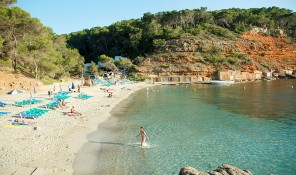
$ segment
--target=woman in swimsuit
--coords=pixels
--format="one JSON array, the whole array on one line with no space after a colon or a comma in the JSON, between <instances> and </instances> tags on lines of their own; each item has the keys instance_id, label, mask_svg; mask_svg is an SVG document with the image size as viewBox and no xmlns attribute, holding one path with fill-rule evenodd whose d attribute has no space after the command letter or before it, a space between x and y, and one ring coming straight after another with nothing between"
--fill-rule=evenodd
<instances>
[{"instance_id":1,"label":"woman in swimsuit","mask_svg":"<svg viewBox=\"0 0 296 175\"><path fill-rule=\"evenodd\" d=\"M146 138L149 139L144 130L144 127L141 127L140 130L140 132L138 136L141 135L141 145L142 147L145 142Z\"/></svg>"}]
</instances>

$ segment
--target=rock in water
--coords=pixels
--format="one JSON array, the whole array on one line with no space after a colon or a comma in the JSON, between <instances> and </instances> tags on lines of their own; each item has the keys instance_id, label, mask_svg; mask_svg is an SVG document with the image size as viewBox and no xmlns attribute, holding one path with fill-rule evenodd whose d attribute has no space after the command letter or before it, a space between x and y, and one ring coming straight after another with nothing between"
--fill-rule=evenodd
<instances>
[{"instance_id":1,"label":"rock in water","mask_svg":"<svg viewBox=\"0 0 296 175\"><path fill-rule=\"evenodd\" d=\"M217 172L221 174L222 175L252 175L250 171L246 170L242 170L238 168L227 164L224 164L220 166L215 170L213 171L216 172ZM208 174L212 175L211 173Z\"/></svg>"},{"instance_id":2,"label":"rock in water","mask_svg":"<svg viewBox=\"0 0 296 175\"><path fill-rule=\"evenodd\" d=\"M192 167L187 166L180 169L179 175L252 175L252 173L250 171L246 170L242 170L238 168L227 164L223 164L216 169L207 173L201 172Z\"/></svg>"},{"instance_id":3,"label":"rock in water","mask_svg":"<svg viewBox=\"0 0 296 175\"><path fill-rule=\"evenodd\" d=\"M179 173L179 175L209 175L206 173L200 172L194 168L189 166L188 166L181 168L181 169Z\"/></svg>"}]
</instances>

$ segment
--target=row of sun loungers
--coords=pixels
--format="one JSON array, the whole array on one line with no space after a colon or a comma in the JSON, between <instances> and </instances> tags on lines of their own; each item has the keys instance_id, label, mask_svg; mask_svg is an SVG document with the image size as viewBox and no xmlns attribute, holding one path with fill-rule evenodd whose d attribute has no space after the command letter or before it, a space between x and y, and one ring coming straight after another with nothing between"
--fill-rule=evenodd
<instances>
[{"instance_id":1,"label":"row of sun loungers","mask_svg":"<svg viewBox=\"0 0 296 175\"><path fill-rule=\"evenodd\" d=\"M32 108L30 109L20 113L20 117L23 118L32 118L34 119L40 117L50 111L46 109Z\"/></svg>"},{"instance_id":2,"label":"row of sun loungers","mask_svg":"<svg viewBox=\"0 0 296 175\"><path fill-rule=\"evenodd\" d=\"M54 98L58 100L64 100L70 98L70 96L66 95L55 95Z\"/></svg>"},{"instance_id":3,"label":"row of sun loungers","mask_svg":"<svg viewBox=\"0 0 296 175\"><path fill-rule=\"evenodd\" d=\"M50 102L44 105L45 108L53 109L58 108L59 102L57 101L54 101Z\"/></svg>"},{"instance_id":4,"label":"row of sun loungers","mask_svg":"<svg viewBox=\"0 0 296 175\"><path fill-rule=\"evenodd\" d=\"M110 86L115 85L113 83L107 80L94 80L94 83L97 84L101 84L105 86Z\"/></svg>"},{"instance_id":5,"label":"row of sun loungers","mask_svg":"<svg viewBox=\"0 0 296 175\"><path fill-rule=\"evenodd\" d=\"M30 109L19 113L19 116L22 118L30 118L35 119L42 116L48 112L51 110L49 109L54 109L59 107L59 102L60 100L64 100L70 98L69 93L72 93L63 91L61 92L60 92L56 95L53 97L57 100L56 101L52 101L42 106L43 107L47 108L46 109L36 108L32 108ZM17 101L12 104L8 104L3 102L0 102L0 106L4 106L3 107L11 105L19 106L24 107L22 106L27 106L33 104L37 104L42 102L42 100L38 100L34 98L30 99L21 101ZM87 99L92 97L94 97L86 94L79 94L78 97L80 99ZM1 112L0 110L0 117L12 113L10 112ZM12 122L13 125L19 125L19 122L18 123L14 123ZM20 124L21 126L22 124L22 123Z\"/></svg>"},{"instance_id":6,"label":"row of sun loungers","mask_svg":"<svg viewBox=\"0 0 296 175\"><path fill-rule=\"evenodd\" d=\"M27 106L33 104L37 104L41 102L42 102L42 100L38 100L34 98L30 99L21 101L18 101L14 102L14 105L19 106Z\"/></svg>"},{"instance_id":7,"label":"row of sun loungers","mask_svg":"<svg viewBox=\"0 0 296 175\"><path fill-rule=\"evenodd\" d=\"M119 81L119 84L123 85L124 84L131 84L135 82L128 80L127 79Z\"/></svg>"}]
</instances>

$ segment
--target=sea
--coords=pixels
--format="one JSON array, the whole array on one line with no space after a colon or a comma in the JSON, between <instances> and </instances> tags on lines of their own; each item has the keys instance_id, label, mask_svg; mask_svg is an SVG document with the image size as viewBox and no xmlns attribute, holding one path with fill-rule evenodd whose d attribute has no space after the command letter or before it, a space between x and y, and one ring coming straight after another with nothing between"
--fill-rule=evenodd
<instances>
[{"instance_id":1,"label":"sea","mask_svg":"<svg viewBox=\"0 0 296 175\"><path fill-rule=\"evenodd\" d=\"M200 171L207 172L211 171L223 164L229 164L250 171L255 175L293 175L296 171L296 80L290 79L289 80L257 81L238 83L227 85L210 85L206 84L184 85L162 85L140 90L116 106L112 112L112 116L105 122L100 124L97 131L87 136L88 142L84 145L76 156L74 167L75 174L153 175L177 175L182 167L187 166L193 167ZM143 126L149 138L144 146L140 145L141 138L138 136L141 126Z\"/></svg>"}]
</instances>

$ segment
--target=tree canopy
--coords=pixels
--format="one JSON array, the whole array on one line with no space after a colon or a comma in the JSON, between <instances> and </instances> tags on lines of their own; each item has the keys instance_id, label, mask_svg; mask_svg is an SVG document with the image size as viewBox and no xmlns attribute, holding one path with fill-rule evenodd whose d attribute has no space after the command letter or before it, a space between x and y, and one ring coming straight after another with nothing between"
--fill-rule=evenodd
<instances>
[{"instance_id":1,"label":"tree canopy","mask_svg":"<svg viewBox=\"0 0 296 175\"><path fill-rule=\"evenodd\" d=\"M97 60L98 56L104 54L111 57L118 56L128 57L135 62L137 58L154 52L164 43L169 40L185 37L198 37L210 35L232 38L255 27L266 28L270 30L275 30L280 29L284 30L287 35L294 40L296 39L296 13L290 10L276 7L243 9L235 8L212 11L207 11L206 6L199 9L161 12L155 14L145 13L141 19L133 19L121 21L105 27L96 27L75 32L66 35L68 44L72 47L78 49L80 53L84 56L87 63L91 60Z\"/></svg>"},{"instance_id":2,"label":"tree canopy","mask_svg":"<svg viewBox=\"0 0 296 175\"><path fill-rule=\"evenodd\" d=\"M1 0L0 17L0 62L4 65L10 65L15 71L19 71L33 76L36 78L41 79L46 77L56 79L65 76L74 76L79 74L84 67L84 58L79 53L77 49L69 48L66 42L66 37L55 35L50 28L46 27L37 19L30 16L30 14L18 7L9 7L9 5L16 2L12 0Z\"/></svg>"},{"instance_id":3,"label":"tree canopy","mask_svg":"<svg viewBox=\"0 0 296 175\"><path fill-rule=\"evenodd\" d=\"M16 0L0 0L0 7L6 7L10 5L14 4L18 1Z\"/></svg>"}]
</instances>

